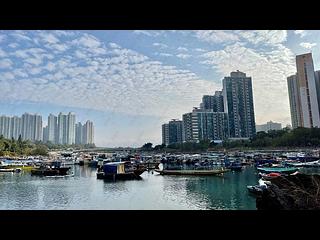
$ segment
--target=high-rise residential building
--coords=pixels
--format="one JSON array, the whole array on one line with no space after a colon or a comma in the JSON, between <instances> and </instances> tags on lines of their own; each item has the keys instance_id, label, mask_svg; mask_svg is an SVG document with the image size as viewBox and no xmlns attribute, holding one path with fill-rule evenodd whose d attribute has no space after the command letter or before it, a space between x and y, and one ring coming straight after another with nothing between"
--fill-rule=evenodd
<instances>
[{"instance_id":1,"label":"high-rise residential building","mask_svg":"<svg viewBox=\"0 0 320 240\"><path fill-rule=\"evenodd\" d=\"M254 136L256 132L255 123L254 106L253 102L252 81L251 77L247 77L245 73L239 71L231 72L230 76L223 78L223 89L224 111L228 113L229 125L229 132L231 138L249 138Z\"/></svg>"},{"instance_id":2,"label":"high-rise residential building","mask_svg":"<svg viewBox=\"0 0 320 240\"><path fill-rule=\"evenodd\" d=\"M300 98L300 111L302 119L301 124L302 122L302 127L320 127L320 120L318 100L317 96L315 76L312 54L308 53L309 54L304 54L296 56L297 77L299 86Z\"/></svg>"},{"instance_id":3,"label":"high-rise residential building","mask_svg":"<svg viewBox=\"0 0 320 240\"><path fill-rule=\"evenodd\" d=\"M75 126L75 144L82 144L83 134L83 124L82 126L81 122L78 122Z\"/></svg>"},{"instance_id":4,"label":"high-rise residential building","mask_svg":"<svg viewBox=\"0 0 320 240\"><path fill-rule=\"evenodd\" d=\"M11 118L7 116L2 115L1 117L0 115L0 135L3 135L3 137L9 139L7 138L11 138L11 132L10 134L11 125Z\"/></svg>"},{"instance_id":5,"label":"high-rise residential building","mask_svg":"<svg viewBox=\"0 0 320 240\"><path fill-rule=\"evenodd\" d=\"M57 117L55 115L51 114L48 117L48 123L47 128L48 126L47 133L47 141L48 141L55 144L56 142L57 144L58 136L58 130Z\"/></svg>"},{"instance_id":6,"label":"high-rise residential building","mask_svg":"<svg viewBox=\"0 0 320 240\"><path fill-rule=\"evenodd\" d=\"M267 132L271 130L281 130L282 128L281 123L278 123L270 121L265 124L257 125L256 126L256 131L258 132L262 131Z\"/></svg>"},{"instance_id":7,"label":"high-rise residential building","mask_svg":"<svg viewBox=\"0 0 320 240\"><path fill-rule=\"evenodd\" d=\"M163 143L166 145L168 145L176 143L182 143L182 122L181 120L173 119L167 124L164 124L162 127L162 133Z\"/></svg>"},{"instance_id":8,"label":"high-rise residential building","mask_svg":"<svg viewBox=\"0 0 320 240\"><path fill-rule=\"evenodd\" d=\"M43 136L42 129L43 131L42 124L42 116L37 114L24 113L22 116L22 128L21 132L22 138L23 140L40 141L41 141Z\"/></svg>"},{"instance_id":9,"label":"high-rise residential building","mask_svg":"<svg viewBox=\"0 0 320 240\"><path fill-rule=\"evenodd\" d=\"M318 102L319 112L320 114L320 71L315 71L315 82L317 93L317 98Z\"/></svg>"},{"instance_id":10,"label":"high-rise residential building","mask_svg":"<svg viewBox=\"0 0 320 240\"><path fill-rule=\"evenodd\" d=\"M320 119L318 99L319 99L319 73L314 71L313 59L311 52L306 54L298 55L296 57L296 65L297 71L296 75L291 76L287 78L291 115L292 124L293 128L300 127L320 127Z\"/></svg>"},{"instance_id":11,"label":"high-rise residential building","mask_svg":"<svg viewBox=\"0 0 320 240\"><path fill-rule=\"evenodd\" d=\"M169 145L169 124L167 123L165 124L163 124L162 127L162 144L167 145L165 146Z\"/></svg>"},{"instance_id":12,"label":"high-rise residential building","mask_svg":"<svg viewBox=\"0 0 320 240\"><path fill-rule=\"evenodd\" d=\"M83 142L81 143L86 144L93 144L94 142L94 129L93 122L88 120L83 126Z\"/></svg>"},{"instance_id":13,"label":"high-rise residential building","mask_svg":"<svg viewBox=\"0 0 320 240\"><path fill-rule=\"evenodd\" d=\"M69 114L67 115L63 114L60 112L57 119L58 123L56 124L58 125L57 128L58 143L61 144L74 144L75 142L75 124L76 118L74 113L69 112Z\"/></svg>"},{"instance_id":14,"label":"high-rise residential building","mask_svg":"<svg viewBox=\"0 0 320 240\"><path fill-rule=\"evenodd\" d=\"M34 139L31 139L37 141L42 141L43 139L43 133L42 120L42 116L37 114L36 113L34 117L35 121L35 127L34 125L35 130L34 135Z\"/></svg>"},{"instance_id":15,"label":"high-rise residential building","mask_svg":"<svg viewBox=\"0 0 320 240\"><path fill-rule=\"evenodd\" d=\"M20 117L14 116L12 117L11 118L11 128L10 132L11 134L10 138L11 137L17 140L21 134L22 123L22 119Z\"/></svg>"},{"instance_id":16,"label":"high-rise residential building","mask_svg":"<svg viewBox=\"0 0 320 240\"><path fill-rule=\"evenodd\" d=\"M288 91L290 108L292 127L295 128L302 126L302 125L301 120L302 122L300 110L299 104L300 106L299 94L300 96L299 90L299 86L298 82L297 75L293 75L287 78Z\"/></svg>"},{"instance_id":17,"label":"high-rise residential building","mask_svg":"<svg viewBox=\"0 0 320 240\"><path fill-rule=\"evenodd\" d=\"M71 145L75 143L75 127L76 117L74 113L70 112L69 113L67 116L67 141L66 143Z\"/></svg>"},{"instance_id":18,"label":"high-rise residential building","mask_svg":"<svg viewBox=\"0 0 320 240\"><path fill-rule=\"evenodd\" d=\"M205 109L199 109L195 108L191 113L187 113L183 115L183 137L184 141L189 142L197 142L203 140L212 140L210 141L219 140L224 140L229 137L228 120L228 114L223 112L215 112L211 109L203 110Z\"/></svg>"},{"instance_id":19,"label":"high-rise residential building","mask_svg":"<svg viewBox=\"0 0 320 240\"><path fill-rule=\"evenodd\" d=\"M45 127L43 127L43 142L48 142L49 140L49 127L47 126Z\"/></svg>"},{"instance_id":20,"label":"high-rise residential building","mask_svg":"<svg viewBox=\"0 0 320 240\"><path fill-rule=\"evenodd\" d=\"M224 112L224 107L222 91L217 91L216 90L215 95L204 95L202 99L202 103L200 104L200 108L203 109L208 110L210 109L214 111L215 112Z\"/></svg>"}]
</instances>

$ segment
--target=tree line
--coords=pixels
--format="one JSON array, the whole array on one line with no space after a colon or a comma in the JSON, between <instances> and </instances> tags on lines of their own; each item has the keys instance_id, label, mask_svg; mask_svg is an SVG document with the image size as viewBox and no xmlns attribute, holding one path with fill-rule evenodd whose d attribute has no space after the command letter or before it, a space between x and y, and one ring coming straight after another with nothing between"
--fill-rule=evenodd
<instances>
[{"instance_id":1,"label":"tree line","mask_svg":"<svg viewBox=\"0 0 320 240\"><path fill-rule=\"evenodd\" d=\"M152 147L153 143L146 143L139 149L143 151L171 152L178 151L185 152L213 150L230 149L236 148L239 149L246 149L269 148L305 148L320 147L320 128L304 128L300 127L292 130L288 128L284 128L281 130L271 130L268 132L259 132L253 137L247 140L228 140L224 141L220 144L215 143L209 140L205 140L198 142L193 142L177 143L166 146L163 144Z\"/></svg>"},{"instance_id":2,"label":"tree line","mask_svg":"<svg viewBox=\"0 0 320 240\"><path fill-rule=\"evenodd\" d=\"M32 142L29 140L22 140L21 134L17 140L13 139L15 138L8 139L4 138L2 134L0 137L0 156L32 156L30 155L36 156L40 155L43 156L47 156L50 150L65 150L70 148L75 149L95 148L95 144L87 144L75 145L77 144L70 145L66 145L54 144L50 142L45 142L45 143L41 141Z\"/></svg>"}]
</instances>

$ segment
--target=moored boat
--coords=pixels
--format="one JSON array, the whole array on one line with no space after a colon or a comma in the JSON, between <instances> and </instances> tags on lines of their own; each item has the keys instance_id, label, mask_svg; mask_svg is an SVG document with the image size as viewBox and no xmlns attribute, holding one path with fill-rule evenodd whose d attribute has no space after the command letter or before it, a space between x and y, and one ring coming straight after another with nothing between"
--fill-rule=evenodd
<instances>
[{"instance_id":1,"label":"moored boat","mask_svg":"<svg viewBox=\"0 0 320 240\"><path fill-rule=\"evenodd\" d=\"M153 170L163 175L200 175L204 176L213 175L221 175L226 172L230 170L226 169L221 168L221 169L203 170L161 170L157 169Z\"/></svg>"},{"instance_id":2,"label":"moored boat","mask_svg":"<svg viewBox=\"0 0 320 240\"><path fill-rule=\"evenodd\" d=\"M147 169L142 165L136 164L126 161L124 162L113 162L105 163L102 167L102 169L99 169L97 173L97 178L100 179L124 180L137 179L141 179L140 175Z\"/></svg>"},{"instance_id":3,"label":"moored boat","mask_svg":"<svg viewBox=\"0 0 320 240\"><path fill-rule=\"evenodd\" d=\"M68 171L70 170L70 167L61 167L61 162L53 162L51 163L42 165L42 166L35 168L31 170L31 175L44 176L56 176L60 175L61 176L68 175Z\"/></svg>"},{"instance_id":4,"label":"moored boat","mask_svg":"<svg viewBox=\"0 0 320 240\"><path fill-rule=\"evenodd\" d=\"M297 169L299 168L291 167L265 167L263 168L257 168L257 170L263 173L286 173L288 174L293 173L299 170Z\"/></svg>"}]
</instances>

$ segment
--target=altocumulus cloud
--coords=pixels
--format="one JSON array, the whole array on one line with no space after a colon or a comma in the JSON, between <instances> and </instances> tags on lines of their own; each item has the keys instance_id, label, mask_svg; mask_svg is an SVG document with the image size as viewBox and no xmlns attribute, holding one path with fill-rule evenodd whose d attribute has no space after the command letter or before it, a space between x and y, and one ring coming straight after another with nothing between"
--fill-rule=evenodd
<instances>
[{"instance_id":1,"label":"altocumulus cloud","mask_svg":"<svg viewBox=\"0 0 320 240\"><path fill-rule=\"evenodd\" d=\"M57 104L63 106L86 108L109 112L117 112L135 115L147 115L168 118L190 111L190 107L198 105L203 94L208 94L220 87L211 82L199 79L195 74L187 70L165 65L133 50L124 48L114 43L104 42L92 35L83 32L47 31L0 31L1 41L0 55L7 57L1 60L0 65L2 77L0 81L2 92L8 100L13 101L26 100L30 101ZM9 44L16 44L16 48L3 47ZM11 69L14 62L14 71Z\"/></svg>"}]
</instances>

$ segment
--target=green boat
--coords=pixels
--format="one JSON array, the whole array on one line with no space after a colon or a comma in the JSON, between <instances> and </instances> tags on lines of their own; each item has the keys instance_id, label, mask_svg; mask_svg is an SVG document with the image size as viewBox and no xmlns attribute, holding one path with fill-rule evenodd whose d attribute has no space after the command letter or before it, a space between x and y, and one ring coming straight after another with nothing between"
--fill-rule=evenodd
<instances>
[{"instance_id":1,"label":"green boat","mask_svg":"<svg viewBox=\"0 0 320 240\"><path fill-rule=\"evenodd\" d=\"M265 168L257 168L258 171L265 173L286 173L288 174L293 173L299 170L297 169L299 168L291 167L267 167Z\"/></svg>"}]
</instances>

